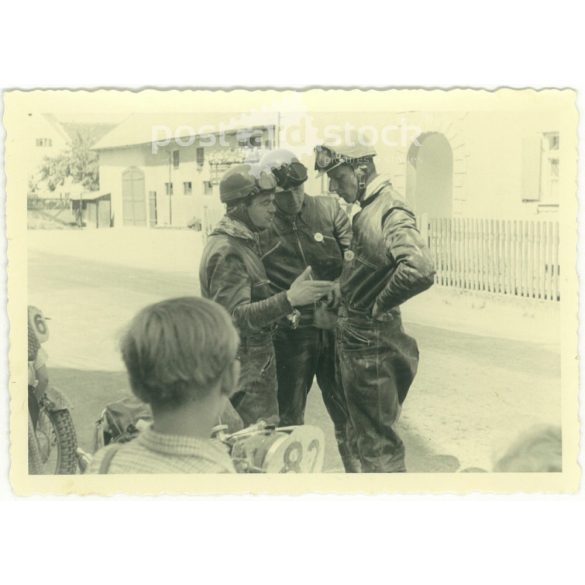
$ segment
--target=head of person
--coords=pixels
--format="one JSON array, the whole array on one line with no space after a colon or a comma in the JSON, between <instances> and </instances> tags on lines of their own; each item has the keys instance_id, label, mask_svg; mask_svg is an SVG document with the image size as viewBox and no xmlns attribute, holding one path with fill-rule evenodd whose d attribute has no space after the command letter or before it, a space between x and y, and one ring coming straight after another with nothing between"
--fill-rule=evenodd
<instances>
[{"instance_id":1,"label":"head of person","mask_svg":"<svg viewBox=\"0 0 585 585\"><path fill-rule=\"evenodd\" d=\"M365 192L367 184L376 173L373 157L377 155L373 146L364 144L357 140L337 145L320 145L315 148L315 169L320 173L327 173L329 180L329 191L336 193L348 203L352 203L361 200Z\"/></svg>"},{"instance_id":2,"label":"head of person","mask_svg":"<svg viewBox=\"0 0 585 585\"><path fill-rule=\"evenodd\" d=\"M494 467L494 472L562 472L562 435L560 427L552 425L536 425L521 433L516 439L506 450L498 460Z\"/></svg>"},{"instance_id":3,"label":"head of person","mask_svg":"<svg viewBox=\"0 0 585 585\"><path fill-rule=\"evenodd\" d=\"M232 167L224 174L220 182L220 200L227 205L227 215L232 218L241 221L254 231L262 230L269 227L275 215L274 197L276 182L272 173L258 165L246 164L240 164Z\"/></svg>"},{"instance_id":4,"label":"head of person","mask_svg":"<svg viewBox=\"0 0 585 585\"><path fill-rule=\"evenodd\" d=\"M176 411L186 406L193 407L199 405L213 416L219 416L238 383L239 373L239 363L236 358L239 345L239 336L227 311L216 302L196 297L183 297L163 301L144 307L131 321L121 340L121 353L127 370L132 391L137 397L151 406L155 420L157 413Z\"/></svg>"},{"instance_id":5,"label":"head of person","mask_svg":"<svg viewBox=\"0 0 585 585\"><path fill-rule=\"evenodd\" d=\"M298 213L302 206L304 198L304 184L308 178L307 169L300 161L296 155L290 151L283 149L278 149L267 153L260 161L260 166L270 171L273 175L276 181L277 186L275 196L275 202L277 207L285 213L293 215Z\"/></svg>"}]
</instances>

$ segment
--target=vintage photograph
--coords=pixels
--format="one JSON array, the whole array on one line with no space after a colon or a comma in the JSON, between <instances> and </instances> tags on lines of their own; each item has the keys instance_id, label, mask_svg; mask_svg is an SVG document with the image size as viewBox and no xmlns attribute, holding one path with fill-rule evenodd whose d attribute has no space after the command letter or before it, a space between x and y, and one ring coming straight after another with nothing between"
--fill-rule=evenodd
<instances>
[{"instance_id":1,"label":"vintage photograph","mask_svg":"<svg viewBox=\"0 0 585 585\"><path fill-rule=\"evenodd\" d=\"M526 492L575 491L578 486L578 400L576 243L577 111L572 90L319 90L15 91L5 92L6 165L11 415L11 482L16 493L87 493Z\"/></svg>"}]
</instances>

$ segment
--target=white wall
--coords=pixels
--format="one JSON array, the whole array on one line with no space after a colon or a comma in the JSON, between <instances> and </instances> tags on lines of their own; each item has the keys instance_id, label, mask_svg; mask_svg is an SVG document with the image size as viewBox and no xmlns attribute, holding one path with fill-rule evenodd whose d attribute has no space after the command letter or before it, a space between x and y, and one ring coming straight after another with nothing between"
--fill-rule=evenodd
<instances>
[{"instance_id":1,"label":"white wall","mask_svg":"<svg viewBox=\"0 0 585 585\"><path fill-rule=\"evenodd\" d=\"M526 137L535 137L559 128L556 112L457 112L425 113L415 112L319 113L311 114L300 132L297 119L287 129L288 119L283 120L283 147L289 146L309 169L309 179L306 185L307 193L318 194L326 185L314 170L313 146L323 142L328 132L347 124L354 127L369 128L379 135L375 145L377 151L376 164L378 171L390 175L398 192L405 196L407 187L408 151L418 133L441 132L447 139L453 151L453 215L467 217L506 218L533 218L537 216L538 204L523 202L523 173L525 162L523 155L523 144ZM551 215L545 215L543 219L551 219ZM384 127L386 140L382 139Z\"/></svg>"},{"instance_id":2,"label":"white wall","mask_svg":"<svg viewBox=\"0 0 585 585\"><path fill-rule=\"evenodd\" d=\"M339 135L352 128L370 129L369 136L376 139L375 146L378 154L375 160L379 171L390 175L397 191L405 197L407 188L409 147L420 133L439 132L449 141L453 155L453 215L463 217L506 218L532 218L537 216L538 202L523 203L523 174L526 165L524 147L525 138L557 130L558 121L554 112L453 112L367 112L363 113L325 112L282 115L278 146L291 149L310 170L306 190L310 194L321 194L327 187L327 182L314 171L314 146L323 142L333 134ZM187 146L167 145L153 152L151 145L102 152L100 166L100 190L112 192L113 212L121 216L121 174L128 167L134 165L144 169L147 203L149 191L156 191L158 200L158 225L169 225L170 204L172 204L173 225L185 225L193 217L203 218L205 207L220 209L219 196L215 186L212 196L204 195L204 182L210 179L209 158L228 147L222 145L206 146L204 168L199 170L196 163L196 152L199 142ZM178 148L180 152L180 168L173 168L171 151ZM165 193L165 182L174 182L174 195L171 200ZM183 195L183 182L192 182L192 195ZM235 145L235 136L227 136L228 145ZM547 213L543 219L552 219Z\"/></svg>"}]
</instances>

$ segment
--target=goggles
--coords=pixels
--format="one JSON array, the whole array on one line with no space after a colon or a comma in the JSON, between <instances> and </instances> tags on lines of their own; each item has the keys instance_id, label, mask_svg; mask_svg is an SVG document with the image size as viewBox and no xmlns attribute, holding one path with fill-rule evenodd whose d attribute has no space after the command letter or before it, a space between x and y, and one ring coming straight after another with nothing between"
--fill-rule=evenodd
<instances>
[{"instance_id":1,"label":"goggles","mask_svg":"<svg viewBox=\"0 0 585 585\"><path fill-rule=\"evenodd\" d=\"M294 161L289 164L282 165L281 167L273 169L272 172L279 187L285 190L300 185L306 181L308 177L306 167L301 163L297 161Z\"/></svg>"},{"instance_id":2,"label":"goggles","mask_svg":"<svg viewBox=\"0 0 585 585\"><path fill-rule=\"evenodd\" d=\"M256 178L256 182L255 193L259 193L267 191L272 191L276 189L277 184L275 179L272 173L262 170Z\"/></svg>"},{"instance_id":3,"label":"goggles","mask_svg":"<svg viewBox=\"0 0 585 585\"><path fill-rule=\"evenodd\" d=\"M327 172L340 165L346 162L345 158L337 154L326 147L322 146L317 146L315 149L315 170L321 173Z\"/></svg>"}]
</instances>

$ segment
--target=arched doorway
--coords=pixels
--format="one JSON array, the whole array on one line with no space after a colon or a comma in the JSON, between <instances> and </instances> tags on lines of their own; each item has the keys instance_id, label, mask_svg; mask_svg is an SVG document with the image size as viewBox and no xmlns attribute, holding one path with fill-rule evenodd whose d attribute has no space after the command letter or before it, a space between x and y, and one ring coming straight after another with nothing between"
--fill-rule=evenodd
<instances>
[{"instance_id":1,"label":"arched doorway","mask_svg":"<svg viewBox=\"0 0 585 585\"><path fill-rule=\"evenodd\" d=\"M425 213L430 217L451 217L452 213L453 171L453 156L451 147L448 140L443 134L436 132L430 132L419 136L409 149L407 157L407 170L406 193L407 201L418 216Z\"/></svg>"},{"instance_id":2,"label":"arched doorway","mask_svg":"<svg viewBox=\"0 0 585 585\"><path fill-rule=\"evenodd\" d=\"M146 209L145 186L144 173L135 166L126 170L122 175L123 220L123 225L132 226L146 226Z\"/></svg>"}]
</instances>

